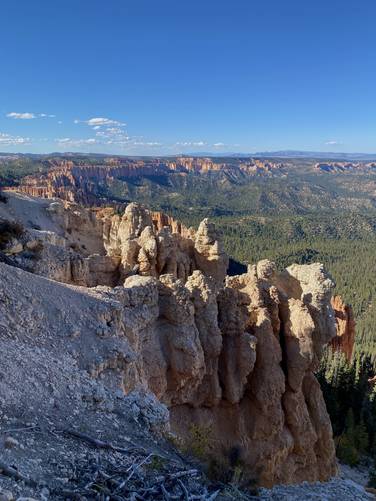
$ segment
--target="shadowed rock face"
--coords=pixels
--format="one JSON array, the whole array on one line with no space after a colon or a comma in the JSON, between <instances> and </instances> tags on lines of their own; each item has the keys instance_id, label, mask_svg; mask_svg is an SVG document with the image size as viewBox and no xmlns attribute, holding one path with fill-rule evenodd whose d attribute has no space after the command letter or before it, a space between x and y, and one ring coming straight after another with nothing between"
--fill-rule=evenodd
<instances>
[{"instance_id":1,"label":"shadowed rock face","mask_svg":"<svg viewBox=\"0 0 376 501\"><path fill-rule=\"evenodd\" d=\"M339 351L343 353L348 361L351 361L355 342L355 329L356 325L352 308L350 305L344 303L340 296L334 296L331 301L332 306L335 314L336 328L336 335L332 340L330 344L330 348L335 351Z\"/></svg>"},{"instance_id":2,"label":"shadowed rock face","mask_svg":"<svg viewBox=\"0 0 376 501\"><path fill-rule=\"evenodd\" d=\"M319 385L314 376L324 346L335 336L335 316L330 302L333 282L320 264L294 265L278 274L273 263L265 259L241 275L226 277L228 259L212 224L204 219L196 232L149 212L135 204L130 204L122 215L117 215L110 211L102 211L93 219L76 207L47 207L46 211L59 230L69 221L70 233L62 231L51 246L64 252L66 244L81 226L81 238L86 241L87 255L78 254L83 262L93 263L95 285L103 285L110 271L116 275L118 287L77 288L18 271L19 282L33 282L40 295L34 303L34 318L44 318L43 322L20 322L16 314L9 314L10 303L14 312L21 312L33 293L26 287L16 287L6 275L11 268L1 264L0 271L7 280L7 302L0 302L1 318L6 319L6 332L20 332L25 324L25 338L50 332L55 320L52 315L63 303L67 317L78 314L80 301L87 306L78 324L85 322L86 335L64 332L64 323L59 323L59 340L76 354L75 365L113 389L121 389L125 394L142 389L152 392L169 409L171 427L179 435L190 441L192 424L210 429L211 453L216 457L228 455L234 447L238 449L247 472L263 485L327 479L336 473L335 453L330 422ZM54 260L42 250L38 269L50 269ZM65 299L53 307L55 295ZM95 248L100 253L94 258L90 250ZM31 320L33 307L26 310Z\"/></svg>"}]
</instances>

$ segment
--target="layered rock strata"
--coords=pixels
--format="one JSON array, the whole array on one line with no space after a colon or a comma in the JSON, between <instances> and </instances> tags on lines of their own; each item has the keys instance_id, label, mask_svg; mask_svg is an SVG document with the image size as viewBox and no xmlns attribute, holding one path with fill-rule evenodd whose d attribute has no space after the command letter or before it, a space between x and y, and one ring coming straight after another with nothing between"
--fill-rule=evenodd
<instances>
[{"instance_id":1,"label":"layered rock strata","mask_svg":"<svg viewBox=\"0 0 376 501\"><path fill-rule=\"evenodd\" d=\"M105 158L103 163L93 164L76 163L69 161L53 162L46 173L27 176L22 179L21 185L16 188L17 191L36 197L51 198L58 197L67 201L90 205L96 205L100 202L101 192L100 185L107 185L112 183L114 179L129 180L136 178L153 177L175 175L222 173L237 178L259 176L279 176L285 172L284 164L258 159L231 159L225 162L216 162L209 158L177 157L173 159L165 160L158 158L153 158L146 160L126 158Z\"/></svg>"}]
</instances>

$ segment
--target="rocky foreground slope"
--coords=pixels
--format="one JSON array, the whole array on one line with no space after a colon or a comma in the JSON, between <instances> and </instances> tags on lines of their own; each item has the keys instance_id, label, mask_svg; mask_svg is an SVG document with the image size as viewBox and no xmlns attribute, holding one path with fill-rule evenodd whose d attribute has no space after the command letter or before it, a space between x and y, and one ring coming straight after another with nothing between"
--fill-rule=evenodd
<instances>
[{"instance_id":1,"label":"rocky foreground slope","mask_svg":"<svg viewBox=\"0 0 376 501\"><path fill-rule=\"evenodd\" d=\"M110 429L114 421L121 437L124 417L134 413L144 426L161 432L170 427L186 448L198 437L205 437L204 461L230 461L234 454L246 475L264 486L329 479L337 470L331 426L319 385L314 375L324 346L335 336L335 320L330 300L334 284L320 264L291 266L279 274L272 262L262 261L240 276L226 277L228 261L214 227L205 219L196 231L186 228L172 220L131 203L122 215L109 210L93 211L57 201L35 199L22 195L8 195L8 203L0 205L0 218L12 223L1 243L0 281L0 350L2 354L0 385L1 416L26 416L29 421L53 423L57 427L97 421L100 428Z\"/></svg>"}]
</instances>

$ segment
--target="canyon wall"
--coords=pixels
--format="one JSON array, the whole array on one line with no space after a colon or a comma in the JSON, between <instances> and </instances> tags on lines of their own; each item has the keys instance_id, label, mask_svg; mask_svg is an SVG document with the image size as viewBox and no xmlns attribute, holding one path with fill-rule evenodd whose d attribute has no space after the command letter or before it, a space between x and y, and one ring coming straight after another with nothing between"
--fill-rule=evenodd
<instances>
[{"instance_id":1,"label":"canyon wall","mask_svg":"<svg viewBox=\"0 0 376 501\"><path fill-rule=\"evenodd\" d=\"M100 203L101 193L101 188L114 180L126 181L136 178L165 176L171 174L184 176L190 173L200 175L211 173L220 173L239 178L251 176L270 176L279 175L284 172L284 164L257 159L234 159L224 162L218 162L208 158L184 157L177 157L170 160L155 158L147 160L122 158L109 158L104 160L102 164L77 164L72 161L53 162L47 173L24 176L19 187L7 189L21 192L35 197L52 198L57 197L61 199L86 205L96 205Z\"/></svg>"}]
</instances>

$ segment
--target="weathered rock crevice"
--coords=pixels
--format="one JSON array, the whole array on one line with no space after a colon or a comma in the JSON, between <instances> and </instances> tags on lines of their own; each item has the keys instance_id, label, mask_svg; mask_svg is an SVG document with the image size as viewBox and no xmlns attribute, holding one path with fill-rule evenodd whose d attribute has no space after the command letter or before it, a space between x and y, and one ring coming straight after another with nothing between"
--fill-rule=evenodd
<instances>
[{"instance_id":1,"label":"weathered rock crevice","mask_svg":"<svg viewBox=\"0 0 376 501\"><path fill-rule=\"evenodd\" d=\"M281 312L279 306L278 311L278 316L280 324L280 327L278 335L282 354L281 367L286 378L287 378L288 370L288 362L286 350L285 328L284 325Z\"/></svg>"}]
</instances>

